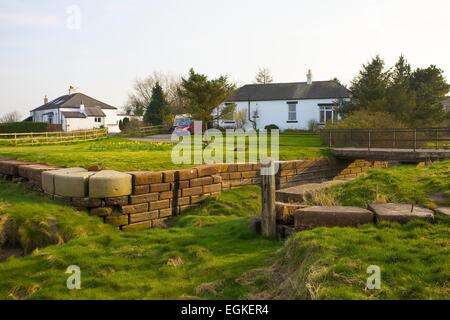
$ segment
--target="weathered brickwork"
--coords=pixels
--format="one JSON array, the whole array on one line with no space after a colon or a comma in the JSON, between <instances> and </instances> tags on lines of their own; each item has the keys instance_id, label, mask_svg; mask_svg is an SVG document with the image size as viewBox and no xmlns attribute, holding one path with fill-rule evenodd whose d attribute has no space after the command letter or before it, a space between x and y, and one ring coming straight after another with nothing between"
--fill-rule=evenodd
<instances>
[{"instance_id":1,"label":"weathered brickwork","mask_svg":"<svg viewBox=\"0 0 450 320\"><path fill-rule=\"evenodd\" d=\"M141 171L126 172L131 176L131 187L128 195L102 198L78 197L67 197L55 194L50 195L53 199L80 209L87 209L90 214L100 217L106 222L122 230L128 231L159 227L164 227L168 219L181 214L190 208L197 206L208 198L219 195L222 190L233 189L248 185L259 185L261 181L261 165L257 163L239 163L235 164L225 164L203 165L191 169L171 170L161 172ZM371 168L381 168L387 166L387 162L357 160L352 162L326 159L300 160L279 162L279 169L276 175L277 188L283 188L296 185L335 179L351 179L361 175ZM11 179L22 179L42 191L41 180L42 173L56 169L52 166L8 159L0 159L0 174ZM290 209L283 208L284 212L277 208L277 215L280 220L291 219Z\"/></svg>"}]
</instances>

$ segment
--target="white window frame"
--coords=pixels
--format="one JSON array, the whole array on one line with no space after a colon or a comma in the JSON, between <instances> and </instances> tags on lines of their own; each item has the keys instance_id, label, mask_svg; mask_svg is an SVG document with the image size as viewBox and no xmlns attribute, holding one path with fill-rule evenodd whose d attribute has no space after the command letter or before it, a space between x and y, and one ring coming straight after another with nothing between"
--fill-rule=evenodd
<instances>
[{"instance_id":1,"label":"white window frame","mask_svg":"<svg viewBox=\"0 0 450 320\"><path fill-rule=\"evenodd\" d=\"M319 122L321 125L325 125L329 122L333 123L337 121L338 119L337 115L337 111L335 110L336 106L337 105L331 105L327 106L324 105L320 106L319 107ZM326 120L328 119L327 114L328 114L331 113L330 120Z\"/></svg>"},{"instance_id":2,"label":"white window frame","mask_svg":"<svg viewBox=\"0 0 450 320\"><path fill-rule=\"evenodd\" d=\"M293 102L289 101L291 102L287 102L288 108L288 118L287 122L293 123L298 122L297 110L298 102L292 101ZM292 108L293 106L293 110Z\"/></svg>"}]
</instances>

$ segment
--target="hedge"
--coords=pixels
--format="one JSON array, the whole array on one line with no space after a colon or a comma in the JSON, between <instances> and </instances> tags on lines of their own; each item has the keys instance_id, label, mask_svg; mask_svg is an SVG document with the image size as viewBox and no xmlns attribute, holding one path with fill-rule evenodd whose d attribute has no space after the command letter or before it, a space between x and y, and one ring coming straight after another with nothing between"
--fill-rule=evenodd
<instances>
[{"instance_id":1,"label":"hedge","mask_svg":"<svg viewBox=\"0 0 450 320\"><path fill-rule=\"evenodd\" d=\"M49 123L29 122L16 122L14 123L6 123L0 124L0 133L21 133L40 132L44 132L48 131L49 127Z\"/></svg>"}]
</instances>

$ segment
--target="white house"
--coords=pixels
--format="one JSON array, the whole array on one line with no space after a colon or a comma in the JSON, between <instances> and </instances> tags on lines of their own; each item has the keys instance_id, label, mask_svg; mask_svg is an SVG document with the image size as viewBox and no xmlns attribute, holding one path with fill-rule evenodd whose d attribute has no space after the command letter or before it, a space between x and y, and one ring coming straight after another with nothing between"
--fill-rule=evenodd
<instances>
[{"instance_id":1,"label":"white house","mask_svg":"<svg viewBox=\"0 0 450 320\"><path fill-rule=\"evenodd\" d=\"M61 125L64 131L69 131L98 128L103 127L108 128L110 133L116 133L120 132L119 125L118 108L99 101L88 96L82 93L73 93L69 90L69 94L60 97L49 102L46 96L44 99L44 105L30 111L33 122L47 122L51 124L57 124Z\"/></svg>"},{"instance_id":2,"label":"white house","mask_svg":"<svg viewBox=\"0 0 450 320\"><path fill-rule=\"evenodd\" d=\"M312 81L312 75L310 71L307 76L308 82L286 83L254 84L246 85L238 89L235 94L222 104L219 108L223 108L225 105L234 103L237 105L236 111L246 110L247 118L247 123L245 129L251 128L254 120L256 123L256 127L261 129L268 125L275 124L280 130L291 129L308 129L308 124L311 120L315 120L319 125L324 125L328 122L336 121L338 117L336 110L338 102L350 98L351 94L347 89L336 81ZM233 127L235 123L234 119L236 112L231 119L221 119L218 124L220 127Z\"/></svg>"}]
</instances>

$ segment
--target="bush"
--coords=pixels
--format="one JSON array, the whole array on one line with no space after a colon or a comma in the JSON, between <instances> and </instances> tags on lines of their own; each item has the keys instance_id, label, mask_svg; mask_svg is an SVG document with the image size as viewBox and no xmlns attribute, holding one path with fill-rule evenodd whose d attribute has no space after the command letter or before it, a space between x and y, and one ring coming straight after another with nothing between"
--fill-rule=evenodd
<instances>
[{"instance_id":1,"label":"bush","mask_svg":"<svg viewBox=\"0 0 450 320\"><path fill-rule=\"evenodd\" d=\"M265 126L265 128L264 129L268 131L275 130L279 130L279 127L278 126L274 124L272 124Z\"/></svg>"},{"instance_id":2,"label":"bush","mask_svg":"<svg viewBox=\"0 0 450 320\"><path fill-rule=\"evenodd\" d=\"M358 128L362 129L375 128L406 128L405 124L395 118L392 114L385 112L371 112L364 110L360 110L353 113L346 118L336 123L332 124L327 124L326 127L328 129L341 129Z\"/></svg>"},{"instance_id":3,"label":"bush","mask_svg":"<svg viewBox=\"0 0 450 320\"><path fill-rule=\"evenodd\" d=\"M0 133L20 133L41 132L47 132L48 130L49 124L47 123L31 122L15 122L13 123L6 123L0 124Z\"/></svg>"},{"instance_id":4,"label":"bush","mask_svg":"<svg viewBox=\"0 0 450 320\"><path fill-rule=\"evenodd\" d=\"M317 131L319 127L319 123L318 121L314 119L310 119L308 122L308 131Z\"/></svg>"}]
</instances>

